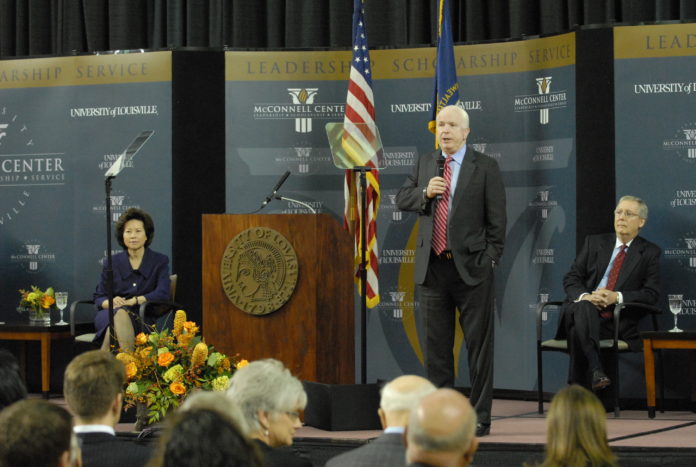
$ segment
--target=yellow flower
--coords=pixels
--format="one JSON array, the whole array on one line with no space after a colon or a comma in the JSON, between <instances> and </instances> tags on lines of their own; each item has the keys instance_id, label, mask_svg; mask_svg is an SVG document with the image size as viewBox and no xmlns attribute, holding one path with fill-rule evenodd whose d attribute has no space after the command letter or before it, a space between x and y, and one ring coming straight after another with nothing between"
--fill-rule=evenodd
<instances>
[{"instance_id":1,"label":"yellow flower","mask_svg":"<svg viewBox=\"0 0 696 467\"><path fill-rule=\"evenodd\" d=\"M186 388L182 383L178 382L174 382L170 384L169 388L172 393L178 395L182 395L186 393Z\"/></svg>"},{"instance_id":2,"label":"yellow flower","mask_svg":"<svg viewBox=\"0 0 696 467\"><path fill-rule=\"evenodd\" d=\"M174 317L172 334L177 337L182 332L184 324L186 321L186 314L184 310L177 310Z\"/></svg>"},{"instance_id":3,"label":"yellow flower","mask_svg":"<svg viewBox=\"0 0 696 467\"><path fill-rule=\"evenodd\" d=\"M42 308L47 309L52 305L55 303L55 299L52 296L48 295L44 295L41 300L40 304Z\"/></svg>"},{"instance_id":4,"label":"yellow flower","mask_svg":"<svg viewBox=\"0 0 696 467\"><path fill-rule=\"evenodd\" d=\"M184 376L183 367L179 364L177 364L168 369L163 375L163 378L168 382L181 382Z\"/></svg>"},{"instance_id":5,"label":"yellow flower","mask_svg":"<svg viewBox=\"0 0 696 467\"><path fill-rule=\"evenodd\" d=\"M236 364L236 368L239 369L244 367L248 365L249 363L246 359L242 359Z\"/></svg>"},{"instance_id":6,"label":"yellow flower","mask_svg":"<svg viewBox=\"0 0 696 467\"><path fill-rule=\"evenodd\" d=\"M125 365L135 361L134 357L132 355L125 353L121 352L117 354L115 358L119 361L120 361Z\"/></svg>"},{"instance_id":7,"label":"yellow flower","mask_svg":"<svg viewBox=\"0 0 696 467\"><path fill-rule=\"evenodd\" d=\"M212 389L215 391L222 391L227 389L229 382L229 378L226 376L219 376L212 381Z\"/></svg>"},{"instance_id":8,"label":"yellow flower","mask_svg":"<svg viewBox=\"0 0 696 467\"><path fill-rule=\"evenodd\" d=\"M132 380L136 375L138 370L137 364L133 362L129 362L131 363L126 364L125 368L126 372L126 376L128 380Z\"/></svg>"},{"instance_id":9,"label":"yellow flower","mask_svg":"<svg viewBox=\"0 0 696 467\"><path fill-rule=\"evenodd\" d=\"M135 338L135 344L138 345L143 345L147 343L148 339L147 335L145 333L141 332Z\"/></svg>"},{"instance_id":10,"label":"yellow flower","mask_svg":"<svg viewBox=\"0 0 696 467\"><path fill-rule=\"evenodd\" d=\"M157 361L158 365L166 367L170 365L174 360L174 355L170 352L164 352L160 354L159 353Z\"/></svg>"},{"instance_id":11,"label":"yellow flower","mask_svg":"<svg viewBox=\"0 0 696 467\"><path fill-rule=\"evenodd\" d=\"M224 371L229 371L230 369L231 364L229 358L226 357L221 360L221 367L220 369Z\"/></svg>"},{"instance_id":12,"label":"yellow flower","mask_svg":"<svg viewBox=\"0 0 696 467\"><path fill-rule=\"evenodd\" d=\"M192 353L191 360L191 367L195 368L205 363L208 357L208 348L206 344L200 341L194 348Z\"/></svg>"}]
</instances>

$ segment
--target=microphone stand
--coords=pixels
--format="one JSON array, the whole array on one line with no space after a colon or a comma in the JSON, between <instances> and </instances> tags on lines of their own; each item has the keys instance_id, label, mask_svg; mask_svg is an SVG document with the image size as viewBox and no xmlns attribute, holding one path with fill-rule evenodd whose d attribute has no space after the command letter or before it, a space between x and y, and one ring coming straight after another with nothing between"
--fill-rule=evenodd
<instances>
[{"instance_id":1,"label":"microphone stand","mask_svg":"<svg viewBox=\"0 0 696 467\"><path fill-rule=\"evenodd\" d=\"M107 254L106 283L108 302L109 324L107 331L109 336L111 345L115 353L118 348L118 342L114 331L113 288L114 280L113 276L112 257L111 222L111 190L112 180L116 176L108 176L105 178L106 206L106 222L107 244Z\"/></svg>"},{"instance_id":2,"label":"microphone stand","mask_svg":"<svg viewBox=\"0 0 696 467\"><path fill-rule=\"evenodd\" d=\"M299 204L305 207L310 210L312 214L316 214L316 211L312 206L307 203L294 199L281 196L276 194L275 196L274 194L274 199L292 202Z\"/></svg>"}]
</instances>

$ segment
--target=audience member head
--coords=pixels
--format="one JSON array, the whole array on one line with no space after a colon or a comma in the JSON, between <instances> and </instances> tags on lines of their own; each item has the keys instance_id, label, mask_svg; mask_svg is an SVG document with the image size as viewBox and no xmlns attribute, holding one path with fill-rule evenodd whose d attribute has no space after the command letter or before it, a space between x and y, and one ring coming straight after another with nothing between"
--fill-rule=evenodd
<instances>
[{"instance_id":1,"label":"audience member head","mask_svg":"<svg viewBox=\"0 0 696 467\"><path fill-rule=\"evenodd\" d=\"M241 409L249 429L249 436L259 440L272 447L291 445L295 430L301 426L299 414L306 407L307 397L301 382L290 373L279 360L266 359L252 362L235 372L231 379L228 395Z\"/></svg>"},{"instance_id":2,"label":"audience member head","mask_svg":"<svg viewBox=\"0 0 696 467\"><path fill-rule=\"evenodd\" d=\"M154 223L150 215L146 212L138 208L130 208L121 215L118 220L115 227L116 231L116 238L119 244L122 248L127 249L127 247L124 241L124 230L128 222L132 220L138 220L142 222L146 237L145 246L147 248L151 244L154 237L155 229Z\"/></svg>"},{"instance_id":3,"label":"audience member head","mask_svg":"<svg viewBox=\"0 0 696 467\"><path fill-rule=\"evenodd\" d=\"M411 412L407 429L407 463L422 462L436 467L441 466L466 466L471 462L478 445L475 435L476 425L476 414L466 397L453 389L443 388L435 391L423 397L417 407Z\"/></svg>"},{"instance_id":4,"label":"audience member head","mask_svg":"<svg viewBox=\"0 0 696 467\"><path fill-rule=\"evenodd\" d=\"M546 429L547 433L546 456L543 466L618 466L616 458L609 448L606 431L606 415L605 410L598 398L590 391L576 384L561 389L553 398L548 412Z\"/></svg>"},{"instance_id":5,"label":"audience member head","mask_svg":"<svg viewBox=\"0 0 696 467\"><path fill-rule=\"evenodd\" d=\"M186 410L178 410L166 418L164 432L157 444L156 450L148 466L151 467L262 467L260 456L257 450L244 436L235 424L231 423L228 417L218 410L199 408L190 408Z\"/></svg>"},{"instance_id":6,"label":"audience member head","mask_svg":"<svg viewBox=\"0 0 696 467\"><path fill-rule=\"evenodd\" d=\"M66 410L50 402L38 399L26 399L17 402L6 408L0 414L0 465L4 467L54 467L81 466L81 458L75 435L72 430L72 417Z\"/></svg>"},{"instance_id":7,"label":"audience member head","mask_svg":"<svg viewBox=\"0 0 696 467\"><path fill-rule=\"evenodd\" d=\"M422 397L436 390L435 386L425 378L414 375L403 375L392 380L383 387L381 392L380 407L378 411L383 428L392 427L404 427L408 422L408 418L411 411L418 403Z\"/></svg>"},{"instance_id":8,"label":"audience member head","mask_svg":"<svg viewBox=\"0 0 696 467\"><path fill-rule=\"evenodd\" d=\"M25 398L27 394L26 388L20 374L18 362L12 353L4 349L0 349L0 410L9 405L17 401Z\"/></svg>"},{"instance_id":9,"label":"audience member head","mask_svg":"<svg viewBox=\"0 0 696 467\"><path fill-rule=\"evenodd\" d=\"M220 415L224 417L240 431L245 436L248 432L248 427L241 410L237 404L226 394L222 392L212 391L199 391L187 397L179 410L183 411L200 410L208 410L217 411Z\"/></svg>"},{"instance_id":10,"label":"audience member head","mask_svg":"<svg viewBox=\"0 0 696 467\"><path fill-rule=\"evenodd\" d=\"M68 405L76 417L77 425L94 424L105 424L113 427L119 420L121 411L123 386L125 382L125 369L123 364L106 351L102 350L92 350L79 355L70 362L65 371L64 380L64 394Z\"/></svg>"}]
</instances>

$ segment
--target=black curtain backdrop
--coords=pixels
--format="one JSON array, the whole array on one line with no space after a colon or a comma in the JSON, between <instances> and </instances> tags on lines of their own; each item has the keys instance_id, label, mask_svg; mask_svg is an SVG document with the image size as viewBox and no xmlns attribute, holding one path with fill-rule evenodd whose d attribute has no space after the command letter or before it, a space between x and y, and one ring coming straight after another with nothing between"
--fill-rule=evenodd
<instances>
[{"instance_id":1,"label":"black curtain backdrop","mask_svg":"<svg viewBox=\"0 0 696 467\"><path fill-rule=\"evenodd\" d=\"M276 49L281 48L342 48L350 46L351 32L352 0L0 0L0 58L77 54L111 50L195 47ZM689 0L451 0L454 42L496 41L527 36L563 33L583 26L645 23L669 21L696 22L696 2ZM370 47L431 45L435 43L438 0L365 0Z\"/></svg>"}]
</instances>

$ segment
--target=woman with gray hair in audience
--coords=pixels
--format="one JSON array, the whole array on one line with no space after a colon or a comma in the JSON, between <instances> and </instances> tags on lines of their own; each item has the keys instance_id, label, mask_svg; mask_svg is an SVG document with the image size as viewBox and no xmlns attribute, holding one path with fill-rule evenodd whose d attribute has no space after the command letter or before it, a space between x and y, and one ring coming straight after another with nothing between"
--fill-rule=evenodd
<instances>
[{"instance_id":1,"label":"woman with gray hair in audience","mask_svg":"<svg viewBox=\"0 0 696 467\"><path fill-rule=\"evenodd\" d=\"M296 455L288 448L292 443L295 430L301 426L300 413L306 407L307 397L301 382L290 373L280 361L272 359L253 361L243 368L237 370L231 379L227 395L237 403L248 426L248 435L262 451L265 463L268 467L281 466L311 467L312 463Z\"/></svg>"}]
</instances>

